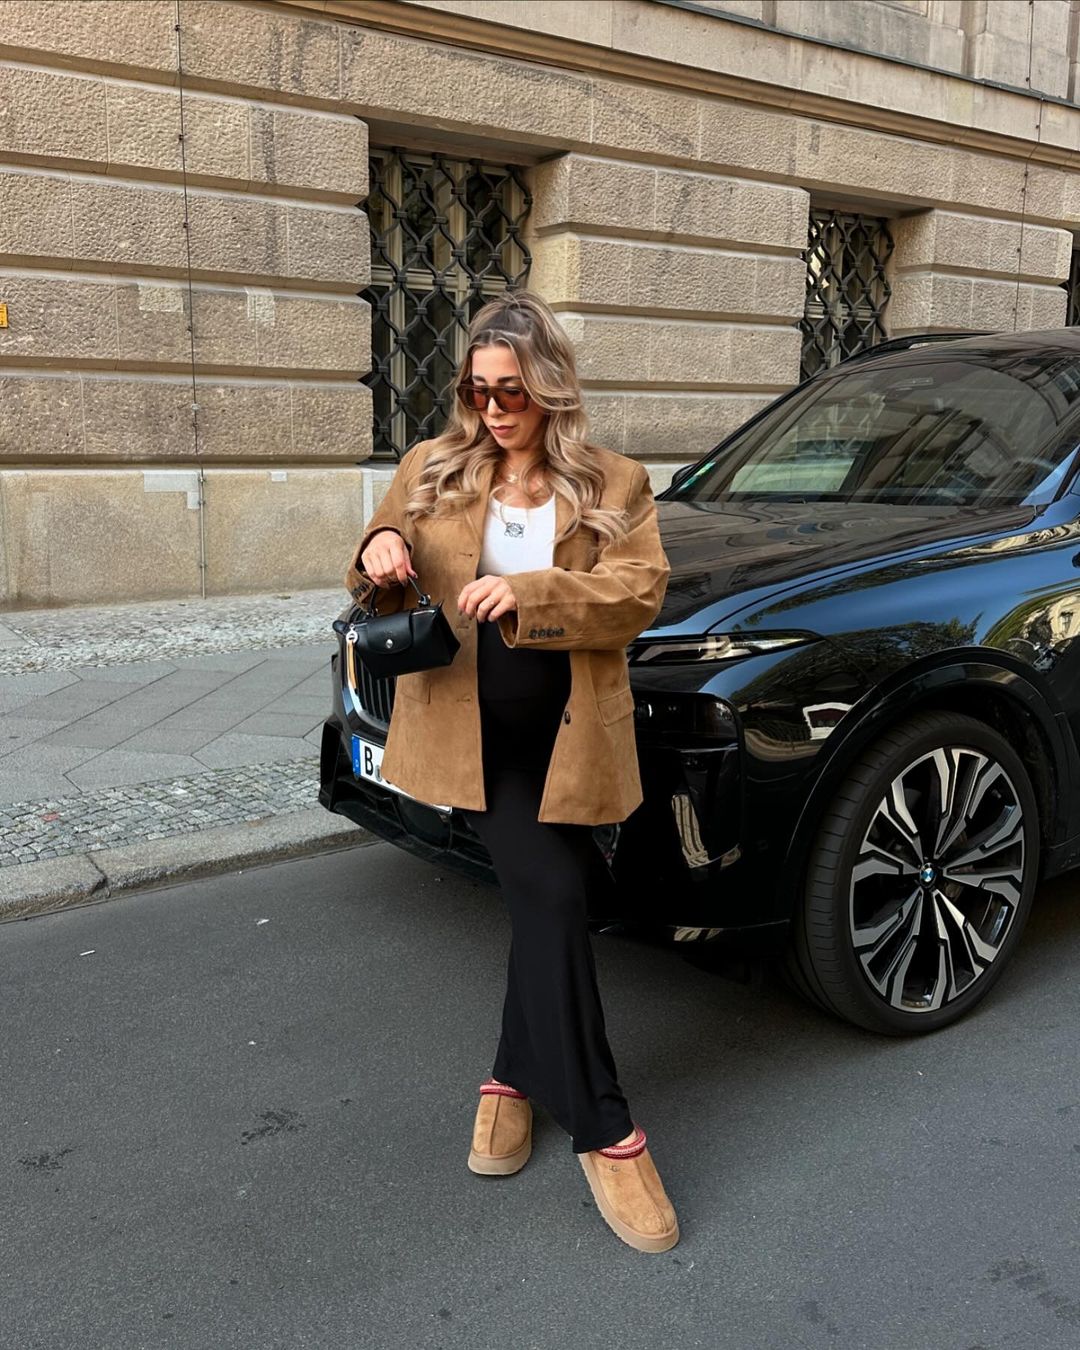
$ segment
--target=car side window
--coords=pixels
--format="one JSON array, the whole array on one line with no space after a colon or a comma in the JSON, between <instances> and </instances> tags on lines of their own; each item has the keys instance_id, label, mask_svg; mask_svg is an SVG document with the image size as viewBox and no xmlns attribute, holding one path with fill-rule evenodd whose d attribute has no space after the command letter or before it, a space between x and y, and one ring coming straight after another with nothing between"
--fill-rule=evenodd
<instances>
[{"instance_id":1,"label":"car side window","mask_svg":"<svg viewBox=\"0 0 1080 1350\"><path fill-rule=\"evenodd\" d=\"M777 408L775 417L760 420L677 487L672 497L710 501L746 497L803 498L934 505L1033 504L1053 497L1069 473L1062 463L1071 457L1080 435L1063 441L1064 429L1071 424L1080 386L1080 363L1056 361L1043 368L1025 353L1008 364L938 358L850 372L810 383Z\"/></svg>"}]
</instances>

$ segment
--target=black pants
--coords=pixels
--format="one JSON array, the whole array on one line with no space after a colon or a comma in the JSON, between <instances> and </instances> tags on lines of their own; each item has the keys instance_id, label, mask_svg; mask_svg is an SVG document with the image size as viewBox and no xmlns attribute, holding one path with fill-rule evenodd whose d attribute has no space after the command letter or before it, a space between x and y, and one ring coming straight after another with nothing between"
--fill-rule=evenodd
<instances>
[{"instance_id":1,"label":"black pants","mask_svg":"<svg viewBox=\"0 0 1080 1350\"><path fill-rule=\"evenodd\" d=\"M487 811L463 813L489 851L510 912L512 931L501 1037L491 1075L542 1103L571 1137L575 1153L606 1147L631 1134L634 1128L608 1043L586 915L590 887L605 884L603 860L588 825L544 824L536 820L550 754L570 689L569 653L506 648L495 623L478 622L478 677Z\"/></svg>"}]
</instances>

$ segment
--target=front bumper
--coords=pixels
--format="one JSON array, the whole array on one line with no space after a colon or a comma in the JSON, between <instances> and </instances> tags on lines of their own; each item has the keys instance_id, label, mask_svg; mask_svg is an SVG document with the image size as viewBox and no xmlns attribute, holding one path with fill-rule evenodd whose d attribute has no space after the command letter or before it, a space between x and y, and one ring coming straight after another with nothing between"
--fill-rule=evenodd
<instances>
[{"instance_id":1,"label":"front bumper","mask_svg":"<svg viewBox=\"0 0 1080 1350\"><path fill-rule=\"evenodd\" d=\"M353 771L350 728L333 715L324 722L321 743L319 801L328 810L340 814L374 834L426 860L448 865L475 879L494 882L496 878L486 849L458 810L448 814L357 777ZM380 739L368 728L364 729L365 738Z\"/></svg>"},{"instance_id":2,"label":"front bumper","mask_svg":"<svg viewBox=\"0 0 1080 1350\"><path fill-rule=\"evenodd\" d=\"M633 923L664 932L676 941L708 941L759 923L753 904L748 906L738 883L743 810L739 740L679 742L641 716L646 701L657 707L656 691L638 691L638 750L644 801L622 825L596 827L593 834L605 860L611 885L590 897L589 921L593 924ZM332 658L333 709L324 723L321 747L319 800L322 805L413 854L476 879L496 882L488 852L459 810L444 812L354 774L351 738L356 734L379 745L385 742L385 722L371 715L338 673L347 655L341 651ZM385 699L379 709L388 717Z\"/></svg>"}]
</instances>

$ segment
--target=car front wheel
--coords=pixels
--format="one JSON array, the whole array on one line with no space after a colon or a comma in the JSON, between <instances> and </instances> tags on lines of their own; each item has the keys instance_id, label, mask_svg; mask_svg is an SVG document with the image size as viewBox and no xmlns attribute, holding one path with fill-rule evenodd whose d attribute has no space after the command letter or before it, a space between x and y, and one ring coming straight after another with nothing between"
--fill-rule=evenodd
<instances>
[{"instance_id":1,"label":"car front wheel","mask_svg":"<svg viewBox=\"0 0 1080 1350\"><path fill-rule=\"evenodd\" d=\"M838 791L820 825L807 869L802 908L794 921L791 954L797 979L825 1008L861 1026L886 1034L906 1035L935 1030L961 1017L988 993L1014 952L1030 910L1038 872L1039 832L1035 798L1027 772L1009 743L993 729L969 717L937 713L920 716L888 733L862 756Z\"/></svg>"}]
</instances>

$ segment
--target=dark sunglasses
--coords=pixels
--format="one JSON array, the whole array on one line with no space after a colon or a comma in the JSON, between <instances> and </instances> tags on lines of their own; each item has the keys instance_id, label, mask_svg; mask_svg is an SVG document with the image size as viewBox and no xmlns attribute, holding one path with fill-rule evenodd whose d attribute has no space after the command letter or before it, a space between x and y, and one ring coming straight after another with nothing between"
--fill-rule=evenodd
<instances>
[{"instance_id":1,"label":"dark sunglasses","mask_svg":"<svg viewBox=\"0 0 1080 1350\"><path fill-rule=\"evenodd\" d=\"M458 395L464 406L473 410L482 411L486 409L490 399L494 398L497 406L503 412L523 412L531 403L530 397L524 389L513 387L499 387L469 382L461 382L457 388Z\"/></svg>"}]
</instances>

